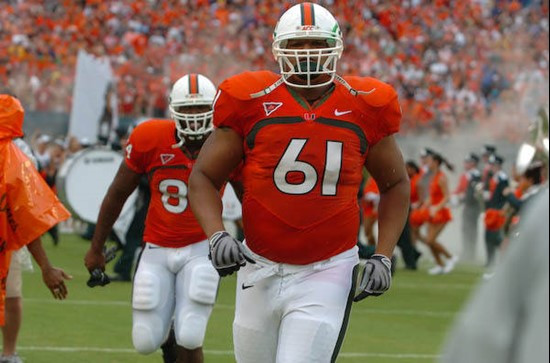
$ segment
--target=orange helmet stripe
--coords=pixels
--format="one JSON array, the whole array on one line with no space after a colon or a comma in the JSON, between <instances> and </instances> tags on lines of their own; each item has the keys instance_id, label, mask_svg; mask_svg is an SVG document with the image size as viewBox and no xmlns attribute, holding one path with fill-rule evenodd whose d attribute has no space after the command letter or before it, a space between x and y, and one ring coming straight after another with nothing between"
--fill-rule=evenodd
<instances>
[{"instance_id":1,"label":"orange helmet stripe","mask_svg":"<svg viewBox=\"0 0 550 363\"><path fill-rule=\"evenodd\" d=\"M314 7L312 3L307 2L301 4L301 9L302 25L315 25Z\"/></svg>"},{"instance_id":2,"label":"orange helmet stripe","mask_svg":"<svg viewBox=\"0 0 550 363\"><path fill-rule=\"evenodd\" d=\"M197 74L190 74L189 77L189 93L192 94L197 94L199 93L198 76Z\"/></svg>"}]
</instances>

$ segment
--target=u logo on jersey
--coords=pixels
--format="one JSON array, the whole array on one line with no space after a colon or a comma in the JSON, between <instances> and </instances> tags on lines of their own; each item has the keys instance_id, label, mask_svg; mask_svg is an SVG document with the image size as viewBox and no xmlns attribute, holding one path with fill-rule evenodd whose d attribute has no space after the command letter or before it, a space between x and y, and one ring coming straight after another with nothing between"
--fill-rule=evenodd
<instances>
[{"instance_id":1,"label":"u logo on jersey","mask_svg":"<svg viewBox=\"0 0 550 363\"><path fill-rule=\"evenodd\" d=\"M307 121L312 121L316 119L316 117L315 113L304 113L304 119Z\"/></svg>"},{"instance_id":2,"label":"u logo on jersey","mask_svg":"<svg viewBox=\"0 0 550 363\"><path fill-rule=\"evenodd\" d=\"M284 104L281 102L264 102L263 105L266 116L268 116L274 112L282 106Z\"/></svg>"}]
</instances>

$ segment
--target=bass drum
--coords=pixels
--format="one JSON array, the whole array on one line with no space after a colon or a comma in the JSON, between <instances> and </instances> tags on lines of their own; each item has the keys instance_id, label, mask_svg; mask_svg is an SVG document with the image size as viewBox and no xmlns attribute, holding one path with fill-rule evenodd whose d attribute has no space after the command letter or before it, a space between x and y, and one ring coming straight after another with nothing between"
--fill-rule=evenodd
<instances>
[{"instance_id":1,"label":"bass drum","mask_svg":"<svg viewBox=\"0 0 550 363\"><path fill-rule=\"evenodd\" d=\"M58 172L56 179L56 185L59 198L72 213L74 217L86 222L96 224L101 204L123 160L122 155L110 149L102 147L93 147L78 152L64 162ZM127 214L134 213L137 194L137 189L128 198L119 216L123 219Z\"/></svg>"}]
</instances>

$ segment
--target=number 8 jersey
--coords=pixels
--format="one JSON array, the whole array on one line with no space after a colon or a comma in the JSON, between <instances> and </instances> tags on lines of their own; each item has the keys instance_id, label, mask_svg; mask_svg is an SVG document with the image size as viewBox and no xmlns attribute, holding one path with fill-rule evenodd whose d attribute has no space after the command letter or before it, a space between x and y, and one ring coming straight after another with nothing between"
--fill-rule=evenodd
<instances>
[{"instance_id":1,"label":"number 8 jersey","mask_svg":"<svg viewBox=\"0 0 550 363\"><path fill-rule=\"evenodd\" d=\"M283 83L277 86L278 75L271 72L244 72L221 83L214 105L214 123L216 127L230 127L242 137L245 156L242 174L244 190L243 203L243 222L246 241L252 251L275 262L295 264L306 264L327 259L351 248L356 244L360 221L357 196L366 157L370 148L383 138L398 131L401 115L396 93L391 86L371 78L350 77L335 83L332 92L311 107Z\"/></svg>"},{"instance_id":2,"label":"number 8 jersey","mask_svg":"<svg viewBox=\"0 0 550 363\"><path fill-rule=\"evenodd\" d=\"M126 147L125 161L127 166L136 173L147 175L151 193L150 202L145 223L144 240L164 247L178 248L205 240L206 236L198 223L189 206L187 197L188 181L195 160L186 155L180 148L171 148L176 142L176 128L174 122L169 120L150 120L137 126L131 134Z\"/></svg>"}]
</instances>

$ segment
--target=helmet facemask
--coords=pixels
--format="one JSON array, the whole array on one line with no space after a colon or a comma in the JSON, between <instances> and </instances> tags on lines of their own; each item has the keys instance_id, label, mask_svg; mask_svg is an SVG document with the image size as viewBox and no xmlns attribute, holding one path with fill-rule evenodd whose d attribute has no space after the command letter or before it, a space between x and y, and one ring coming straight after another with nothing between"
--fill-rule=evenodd
<instances>
[{"instance_id":1,"label":"helmet facemask","mask_svg":"<svg viewBox=\"0 0 550 363\"><path fill-rule=\"evenodd\" d=\"M299 33L295 32L277 35L273 44L273 51L275 58L279 64L281 74L286 84L293 87L304 88L311 88L324 86L333 82L336 75L337 62L341 55L343 50L343 43L341 37L329 32L323 32L318 30L313 32L303 31ZM327 47L310 49L288 48L289 41L296 39L324 40ZM327 76L320 80L319 77L324 75ZM298 76L298 80L292 76Z\"/></svg>"},{"instance_id":2,"label":"helmet facemask","mask_svg":"<svg viewBox=\"0 0 550 363\"><path fill-rule=\"evenodd\" d=\"M213 125L212 121L213 117L213 111L210 104L190 104L186 102L177 103L171 102L169 108L173 119L174 119L178 135L181 140L197 141L204 140L213 129ZM200 112L200 108L209 109L205 112Z\"/></svg>"}]
</instances>

